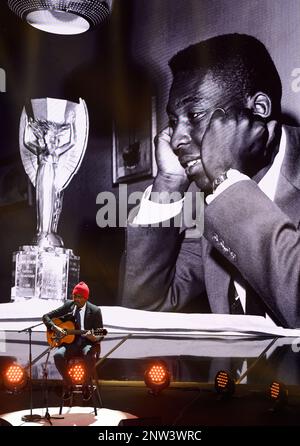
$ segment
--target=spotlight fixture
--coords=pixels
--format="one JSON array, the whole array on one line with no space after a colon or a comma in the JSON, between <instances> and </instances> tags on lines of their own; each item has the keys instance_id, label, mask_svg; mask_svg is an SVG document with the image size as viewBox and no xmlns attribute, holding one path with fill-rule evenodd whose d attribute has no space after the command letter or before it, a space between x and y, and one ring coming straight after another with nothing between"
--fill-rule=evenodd
<instances>
[{"instance_id":1,"label":"spotlight fixture","mask_svg":"<svg viewBox=\"0 0 300 446\"><path fill-rule=\"evenodd\" d=\"M67 373L68 373L73 384L76 385L83 384L86 378L86 367L84 362L82 358L72 358L68 363Z\"/></svg>"},{"instance_id":2,"label":"spotlight fixture","mask_svg":"<svg viewBox=\"0 0 300 446\"><path fill-rule=\"evenodd\" d=\"M224 396L229 397L233 395L235 391L235 382L228 372L224 371L220 371L216 374L215 381L215 388L217 392L218 393Z\"/></svg>"},{"instance_id":3,"label":"spotlight fixture","mask_svg":"<svg viewBox=\"0 0 300 446\"><path fill-rule=\"evenodd\" d=\"M40 30L50 33L65 35L72 35L82 33L104 21L109 17L111 11L113 0L22 0L8 0L8 5L11 10L32 26Z\"/></svg>"},{"instance_id":4,"label":"spotlight fixture","mask_svg":"<svg viewBox=\"0 0 300 446\"><path fill-rule=\"evenodd\" d=\"M267 390L267 395L275 404L274 409L277 409L282 407L287 404L288 400L288 390L284 384L280 382L276 381L273 381Z\"/></svg>"},{"instance_id":5,"label":"spotlight fixture","mask_svg":"<svg viewBox=\"0 0 300 446\"><path fill-rule=\"evenodd\" d=\"M20 391L26 386L28 379L27 373L26 373L25 369L18 364L15 363L10 365L4 370L3 375L3 384L5 388L9 391L13 393L16 393Z\"/></svg>"},{"instance_id":6,"label":"spotlight fixture","mask_svg":"<svg viewBox=\"0 0 300 446\"><path fill-rule=\"evenodd\" d=\"M152 365L145 371L144 376L144 381L147 387L150 388L150 392L154 395L158 395L161 391L169 386L170 382L170 373L167 368L164 362L157 362Z\"/></svg>"}]
</instances>

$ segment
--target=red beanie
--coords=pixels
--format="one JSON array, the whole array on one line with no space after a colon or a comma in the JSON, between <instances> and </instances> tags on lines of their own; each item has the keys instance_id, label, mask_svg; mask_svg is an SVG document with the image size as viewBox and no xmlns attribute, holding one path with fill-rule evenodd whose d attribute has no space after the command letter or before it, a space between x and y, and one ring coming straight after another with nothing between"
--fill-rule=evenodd
<instances>
[{"instance_id":1,"label":"red beanie","mask_svg":"<svg viewBox=\"0 0 300 446\"><path fill-rule=\"evenodd\" d=\"M72 292L73 295L76 294L80 295L85 299L87 300L89 296L89 288L86 283L85 283L82 281L75 286Z\"/></svg>"}]
</instances>

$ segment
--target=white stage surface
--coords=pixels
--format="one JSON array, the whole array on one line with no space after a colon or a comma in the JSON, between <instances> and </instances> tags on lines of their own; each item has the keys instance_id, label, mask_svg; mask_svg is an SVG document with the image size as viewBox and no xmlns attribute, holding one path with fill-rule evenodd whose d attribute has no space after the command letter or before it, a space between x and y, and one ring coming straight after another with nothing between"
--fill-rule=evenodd
<instances>
[{"instance_id":1,"label":"white stage surface","mask_svg":"<svg viewBox=\"0 0 300 446\"><path fill-rule=\"evenodd\" d=\"M137 418L136 416L125 412L103 408L96 409L98 413L96 417L93 408L87 407L81 407L76 406L72 407L64 407L61 417L59 414L59 408L50 406L49 411L51 417L51 422L53 426L118 426L121 420L126 419L132 419ZM22 417L29 414L30 410L24 410L3 414L0 417L14 426L48 426L50 425L48 420L44 418L35 422L26 422L22 421ZM34 408L32 413L45 417L45 408Z\"/></svg>"}]
</instances>

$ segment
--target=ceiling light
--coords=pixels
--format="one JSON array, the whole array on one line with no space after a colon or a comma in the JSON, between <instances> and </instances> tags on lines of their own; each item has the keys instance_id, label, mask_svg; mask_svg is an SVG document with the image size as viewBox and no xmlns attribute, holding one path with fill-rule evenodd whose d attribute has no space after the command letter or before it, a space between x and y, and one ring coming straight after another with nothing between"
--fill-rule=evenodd
<instances>
[{"instance_id":1,"label":"ceiling light","mask_svg":"<svg viewBox=\"0 0 300 446\"><path fill-rule=\"evenodd\" d=\"M32 26L40 30L51 33L65 35L72 35L82 33L104 21L108 18L111 11L113 0L108 0L104 1L100 0L8 0L8 5L11 10Z\"/></svg>"}]
</instances>

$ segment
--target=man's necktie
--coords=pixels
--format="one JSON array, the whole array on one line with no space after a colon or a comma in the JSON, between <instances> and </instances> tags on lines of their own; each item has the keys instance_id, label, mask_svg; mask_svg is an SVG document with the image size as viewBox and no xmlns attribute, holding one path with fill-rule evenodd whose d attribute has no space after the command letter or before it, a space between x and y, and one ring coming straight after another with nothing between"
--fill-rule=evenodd
<instances>
[{"instance_id":1,"label":"man's necktie","mask_svg":"<svg viewBox=\"0 0 300 446\"><path fill-rule=\"evenodd\" d=\"M231 278L228 291L228 296L229 304L230 314L245 314L239 297L236 290L234 283L234 279L232 278Z\"/></svg>"},{"instance_id":2,"label":"man's necktie","mask_svg":"<svg viewBox=\"0 0 300 446\"><path fill-rule=\"evenodd\" d=\"M80 313L81 309L77 307L75 313L74 317L75 321L75 329L80 330L81 328L81 320Z\"/></svg>"},{"instance_id":3,"label":"man's necktie","mask_svg":"<svg viewBox=\"0 0 300 446\"><path fill-rule=\"evenodd\" d=\"M228 291L229 306L230 310L230 314L241 314L256 315L265 316L265 311L263 303L248 283L244 282L245 289L246 295L246 311L244 311L239 297L236 290L234 283L234 279L232 276L231 278Z\"/></svg>"}]
</instances>

